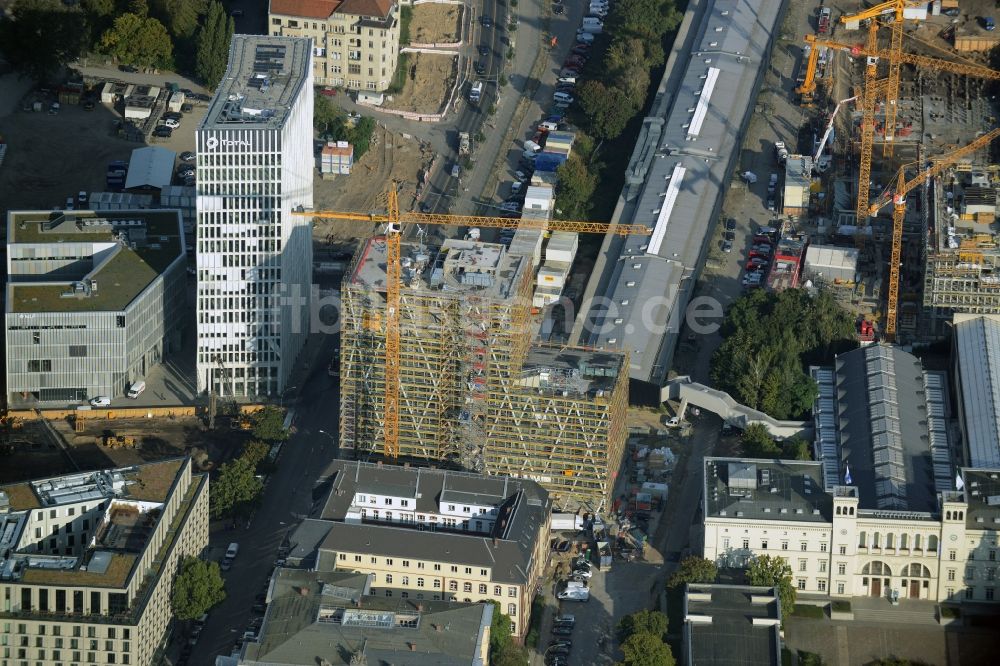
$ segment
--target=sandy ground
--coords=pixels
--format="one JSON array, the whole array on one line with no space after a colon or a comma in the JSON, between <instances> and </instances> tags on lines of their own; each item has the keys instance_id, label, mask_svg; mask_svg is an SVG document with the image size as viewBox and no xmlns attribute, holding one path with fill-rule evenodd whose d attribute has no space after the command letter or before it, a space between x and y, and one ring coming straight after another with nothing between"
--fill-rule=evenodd
<instances>
[{"instance_id":1,"label":"sandy ground","mask_svg":"<svg viewBox=\"0 0 1000 666\"><path fill-rule=\"evenodd\" d=\"M457 41L460 32L461 6L441 4L424 4L413 7L413 16L410 26L411 43L453 43Z\"/></svg>"},{"instance_id":2,"label":"sandy ground","mask_svg":"<svg viewBox=\"0 0 1000 666\"><path fill-rule=\"evenodd\" d=\"M416 184L422 171L428 169L434 157L430 147L415 138L392 133L379 126L376 130L372 148L355 164L351 176L339 176L333 180L323 180L317 175L314 181L314 206L316 210L330 210L361 213L384 212L386 203L384 193L393 180L399 184L399 204L402 211L411 210L416 191ZM376 231L376 226L360 222L314 220L314 237L318 243L336 245L338 241L367 237Z\"/></svg>"},{"instance_id":3,"label":"sandy ground","mask_svg":"<svg viewBox=\"0 0 1000 666\"><path fill-rule=\"evenodd\" d=\"M409 70L407 79L402 92L396 95L385 104L386 108L425 113L438 113L455 79L457 58L453 56L421 53L410 53L409 58Z\"/></svg>"}]
</instances>

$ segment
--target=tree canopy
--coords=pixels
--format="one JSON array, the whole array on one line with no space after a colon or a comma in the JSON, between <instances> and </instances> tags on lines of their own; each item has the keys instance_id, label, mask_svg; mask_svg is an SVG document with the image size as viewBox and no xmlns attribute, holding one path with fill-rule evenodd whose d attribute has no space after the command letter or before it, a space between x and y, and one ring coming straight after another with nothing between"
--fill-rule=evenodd
<instances>
[{"instance_id":1,"label":"tree canopy","mask_svg":"<svg viewBox=\"0 0 1000 666\"><path fill-rule=\"evenodd\" d=\"M196 36L196 54L195 69L197 75L207 87L214 90L222 79L226 70L230 45L235 28L234 19L227 14L221 2L213 0L209 6L203 23Z\"/></svg>"},{"instance_id":2,"label":"tree canopy","mask_svg":"<svg viewBox=\"0 0 1000 666\"><path fill-rule=\"evenodd\" d=\"M622 618L617 625L617 631L620 641L625 642L630 636L640 633L651 634L662 639L666 634L668 626L667 616L663 612L648 610L642 610Z\"/></svg>"},{"instance_id":3,"label":"tree canopy","mask_svg":"<svg viewBox=\"0 0 1000 666\"><path fill-rule=\"evenodd\" d=\"M501 666L524 666L526 659L523 650L511 639L511 624L512 620L510 616L501 612L500 604L494 600L485 601L493 606L493 613L490 634L489 663Z\"/></svg>"},{"instance_id":4,"label":"tree canopy","mask_svg":"<svg viewBox=\"0 0 1000 666\"><path fill-rule=\"evenodd\" d=\"M621 666L674 666L676 662L669 647L663 640L661 636L646 632L638 632L628 637L620 646L624 656Z\"/></svg>"},{"instance_id":5,"label":"tree canopy","mask_svg":"<svg viewBox=\"0 0 1000 666\"><path fill-rule=\"evenodd\" d=\"M256 500L263 488L262 482L256 478L256 463L249 456L242 456L221 466L218 476L212 481L210 497L210 513L213 518L219 518L242 510Z\"/></svg>"},{"instance_id":6,"label":"tree canopy","mask_svg":"<svg viewBox=\"0 0 1000 666\"><path fill-rule=\"evenodd\" d=\"M16 0L9 8L10 14L7 20L0 19L0 49L9 63L22 74L41 82L56 74L63 64L76 59L87 44L88 32L79 9L68 7L57 0Z\"/></svg>"},{"instance_id":7,"label":"tree canopy","mask_svg":"<svg viewBox=\"0 0 1000 666\"><path fill-rule=\"evenodd\" d=\"M587 219L591 204L590 200L596 189L598 180L596 175L591 173L582 159L579 155L573 154L561 165L557 169L558 182L556 188L556 201L557 217L564 219Z\"/></svg>"},{"instance_id":8,"label":"tree canopy","mask_svg":"<svg viewBox=\"0 0 1000 666\"><path fill-rule=\"evenodd\" d=\"M714 583L718 574L717 566L713 561L697 556L689 556L680 561L678 567L667 581L667 588L676 588L691 583Z\"/></svg>"},{"instance_id":9,"label":"tree canopy","mask_svg":"<svg viewBox=\"0 0 1000 666\"><path fill-rule=\"evenodd\" d=\"M174 581L172 605L175 616L181 620L191 620L197 618L225 599L226 595L218 563L203 561L195 557L187 557L182 560L179 571Z\"/></svg>"},{"instance_id":10,"label":"tree canopy","mask_svg":"<svg viewBox=\"0 0 1000 666\"><path fill-rule=\"evenodd\" d=\"M283 441L288 439L290 433L284 427L285 412L280 408L269 404L259 411L253 414L253 422L252 433L255 438L266 442Z\"/></svg>"},{"instance_id":11,"label":"tree canopy","mask_svg":"<svg viewBox=\"0 0 1000 666\"><path fill-rule=\"evenodd\" d=\"M117 17L112 26L101 37L99 47L102 52L113 57L119 62L146 67L159 67L166 68L172 65L173 44L163 24L156 19L133 13L126 13Z\"/></svg>"},{"instance_id":12,"label":"tree canopy","mask_svg":"<svg viewBox=\"0 0 1000 666\"><path fill-rule=\"evenodd\" d=\"M853 318L824 291L814 296L802 289L791 289L776 293L755 289L731 304L722 328L723 342L714 354L712 361L712 379L719 388L728 392L739 402L763 411L777 419L797 418L809 410L817 394L816 382L804 371L808 364L828 362L835 353L849 350L855 346L854 323Z\"/></svg>"},{"instance_id":13,"label":"tree canopy","mask_svg":"<svg viewBox=\"0 0 1000 666\"><path fill-rule=\"evenodd\" d=\"M782 557L766 555L759 555L751 560L746 572L747 581L751 585L756 586L775 587L780 600L782 617L786 618L790 616L794 609L797 591L792 583L792 568Z\"/></svg>"},{"instance_id":14,"label":"tree canopy","mask_svg":"<svg viewBox=\"0 0 1000 666\"><path fill-rule=\"evenodd\" d=\"M357 118L352 125L348 120L345 112L326 97L322 95L315 95L314 100L314 127L325 141L347 141L354 147L354 160L360 159L370 148L371 138L376 126L374 119L366 116Z\"/></svg>"}]
</instances>

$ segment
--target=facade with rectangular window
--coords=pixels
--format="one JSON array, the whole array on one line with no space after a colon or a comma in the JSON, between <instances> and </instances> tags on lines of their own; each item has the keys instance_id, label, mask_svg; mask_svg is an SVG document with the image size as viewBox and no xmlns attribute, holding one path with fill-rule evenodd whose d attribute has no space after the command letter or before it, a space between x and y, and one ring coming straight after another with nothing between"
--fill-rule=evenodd
<instances>
[{"instance_id":1,"label":"facade with rectangular window","mask_svg":"<svg viewBox=\"0 0 1000 666\"><path fill-rule=\"evenodd\" d=\"M511 616L517 638L522 640L528 629L533 594L547 561L551 502L546 491L533 481L430 469L336 461L331 491L319 519L307 522L292 537L292 543L316 544L299 552L302 567L312 562L319 570L371 574L371 595L421 601L497 602L501 611ZM385 507L394 507L390 517Z\"/></svg>"},{"instance_id":2,"label":"facade with rectangular window","mask_svg":"<svg viewBox=\"0 0 1000 666\"><path fill-rule=\"evenodd\" d=\"M208 543L208 475L192 474L191 461L187 458L0 486L0 662L10 664L43 664L149 665L165 641L172 614L171 593L178 562L185 557L199 555Z\"/></svg>"},{"instance_id":3,"label":"facade with rectangular window","mask_svg":"<svg viewBox=\"0 0 1000 666\"><path fill-rule=\"evenodd\" d=\"M210 389L223 396L278 396L286 390L288 378L309 332L312 271L311 220L292 211L312 209L313 189L312 117L313 113L312 56L308 39L238 35L232 40L227 72L196 133L198 193L197 198L197 378L199 393Z\"/></svg>"},{"instance_id":4,"label":"facade with rectangular window","mask_svg":"<svg viewBox=\"0 0 1000 666\"><path fill-rule=\"evenodd\" d=\"M997 532L1000 521L1000 470L960 469L958 490L939 492L933 511L866 509L864 493L855 485L839 485L824 489L822 463L708 458L705 462L705 507L703 556L725 566L742 566L753 556L763 554L780 557L790 564L795 586L804 592L840 597L865 596L919 599L960 603L993 601L996 586ZM788 538L802 548L793 552L777 546Z\"/></svg>"},{"instance_id":5,"label":"facade with rectangular window","mask_svg":"<svg viewBox=\"0 0 1000 666\"><path fill-rule=\"evenodd\" d=\"M144 379L166 354L180 350L185 298L185 244L180 212L168 210L116 211L9 211L7 221L8 243L5 324L6 378L9 404L20 407L65 405L100 396L115 398L124 395L131 384Z\"/></svg>"},{"instance_id":6,"label":"facade with rectangular window","mask_svg":"<svg viewBox=\"0 0 1000 666\"><path fill-rule=\"evenodd\" d=\"M393 0L272 0L269 9L269 31L271 35L310 38L312 42L314 80L317 85L340 87L361 91L382 92L388 88L393 78L399 57L400 39L399 4Z\"/></svg>"}]
</instances>

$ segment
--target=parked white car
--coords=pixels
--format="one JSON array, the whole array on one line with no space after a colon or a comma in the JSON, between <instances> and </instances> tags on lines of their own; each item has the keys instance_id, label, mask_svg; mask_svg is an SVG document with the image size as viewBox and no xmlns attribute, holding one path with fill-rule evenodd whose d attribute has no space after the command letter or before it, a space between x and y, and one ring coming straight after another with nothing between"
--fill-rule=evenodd
<instances>
[{"instance_id":1,"label":"parked white car","mask_svg":"<svg viewBox=\"0 0 1000 666\"><path fill-rule=\"evenodd\" d=\"M89 404L94 407L107 407L111 405L111 399L106 396L98 396L90 399Z\"/></svg>"}]
</instances>

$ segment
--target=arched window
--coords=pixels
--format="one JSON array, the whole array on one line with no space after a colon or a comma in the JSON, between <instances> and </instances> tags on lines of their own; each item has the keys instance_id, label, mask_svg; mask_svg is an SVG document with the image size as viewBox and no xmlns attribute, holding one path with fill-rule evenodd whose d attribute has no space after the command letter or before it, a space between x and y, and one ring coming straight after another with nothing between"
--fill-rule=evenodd
<instances>
[{"instance_id":1,"label":"arched window","mask_svg":"<svg viewBox=\"0 0 1000 666\"><path fill-rule=\"evenodd\" d=\"M930 578L930 572L927 567L919 563L913 563L903 568L903 575L906 575L912 578Z\"/></svg>"},{"instance_id":2,"label":"arched window","mask_svg":"<svg viewBox=\"0 0 1000 666\"><path fill-rule=\"evenodd\" d=\"M946 514L946 520L951 520L952 518L951 511L947 511Z\"/></svg>"},{"instance_id":3,"label":"arched window","mask_svg":"<svg viewBox=\"0 0 1000 666\"><path fill-rule=\"evenodd\" d=\"M927 546L928 550L936 552L938 547L938 536L931 534L928 538L928 544Z\"/></svg>"},{"instance_id":4,"label":"arched window","mask_svg":"<svg viewBox=\"0 0 1000 666\"><path fill-rule=\"evenodd\" d=\"M922 549L922 535L918 534L914 534L914 548L920 550L918 549Z\"/></svg>"},{"instance_id":5,"label":"arched window","mask_svg":"<svg viewBox=\"0 0 1000 666\"><path fill-rule=\"evenodd\" d=\"M880 548L881 546L880 533L874 532L872 539L872 548Z\"/></svg>"},{"instance_id":6,"label":"arched window","mask_svg":"<svg viewBox=\"0 0 1000 666\"><path fill-rule=\"evenodd\" d=\"M835 510L836 515L841 515L841 507L839 506L837 506Z\"/></svg>"},{"instance_id":7,"label":"arched window","mask_svg":"<svg viewBox=\"0 0 1000 666\"><path fill-rule=\"evenodd\" d=\"M886 548L895 548L894 534L889 532L886 536Z\"/></svg>"},{"instance_id":8,"label":"arched window","mask_svg":"<svg viewBox=\"0 0 1000 666\"><path fill-rule=\"evenodd\" d=\"M905 532L900 535L900 549L907 549L909 546L909 534Z\"/></svg>"},{"instance_id":9,"label":"arched window","mask_svg":"<svg viewBox=\"0 0 1000 666\"><path fill-rule=\"evenodd\" d=\"M866 537L867 537L865 530L859 533L859 548L863 548L867 547Z\"/></svg>"},{"instance_id":10,"label":"arched window","mask_svg":"<svg viewBox=\"0 0 1000 666\"><path fill-rule=\"evenodd\" d=\"M892 575L889 567L884 563L880 561L874 561L863 566L862 575L890 576Z\"/></svg>"}]
</instances>

